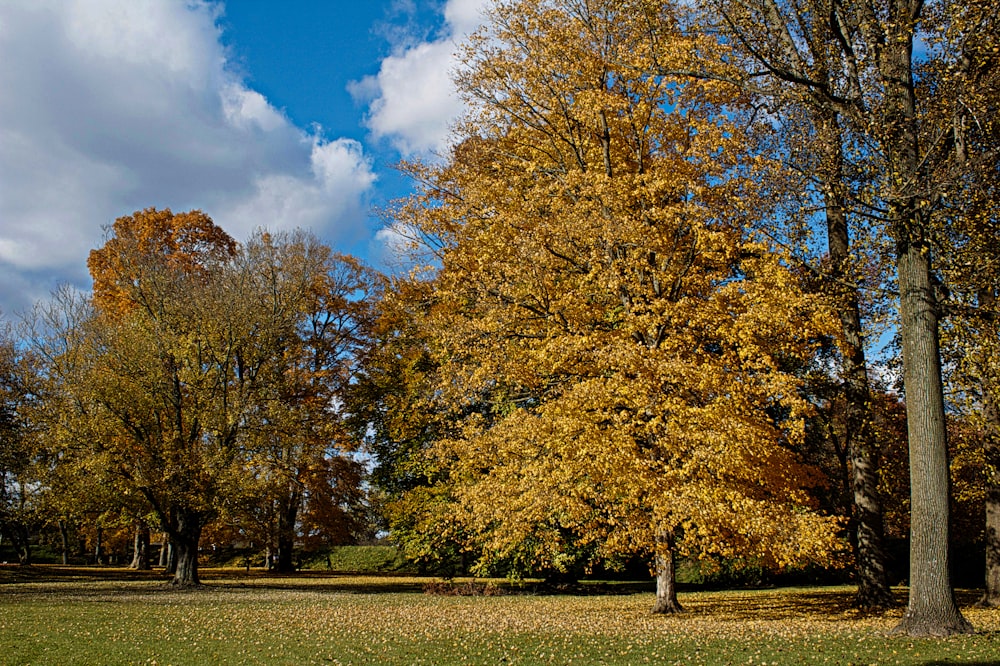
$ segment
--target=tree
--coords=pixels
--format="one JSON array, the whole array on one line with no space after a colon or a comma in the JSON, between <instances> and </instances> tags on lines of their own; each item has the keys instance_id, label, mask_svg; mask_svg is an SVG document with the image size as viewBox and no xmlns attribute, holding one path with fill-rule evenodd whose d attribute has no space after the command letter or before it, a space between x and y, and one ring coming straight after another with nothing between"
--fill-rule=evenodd
<instances>
[{"instance_id":1,"label":"tree","mask_svg":"<svg viewBox=\"0 0 1000 666\"><path fill-rule=\"evenodd\" d=\"M911 472L912 515L911 532L911 580L909 606L898 631L915 635L943 635L972 631L956 606L948 576L948 462L938 328L940 312L934 267L934 206L938 193L932 176L933 166L947 158L948 142L927 141L920 113L921 101L915 44L939 6L916 0L787 3L776 0L743 0L730 3L706 2L721 28L738 48L754 74L773 78L788 97L802 101L830 118L841 118L865 157L878 166L869 210L882 218L885 230L894 243L893 258L897 274Z\"/></svg>"},{"instance_id":2,"label":"tree","mask_svg":"<svg viewBox=\"0 0 1000 666\"><path fill-rule=\"evenodd\" d=\"M306 529L344 540L361 527L361 464L350 456L354 447L341 426L342 416L337 407L352 376L351 368L371 295L378 285L371 272L349 257L337 255L311 235L301 232L285 235L261 234L250 241L245 250L246 273L257 281L254 291L265 296L270 318L284 322L286 329L277 339L273 353L284 368L268 380L267 395L254 414L254 427L248 432L249 470L252 477L247 498L265 541L276 549L275 569L284 572L294 571L293 548L303 508L307 519Z\"/></svg>"},{"instance_id":3,"label":"tree","mask_svg":"<svg viewBox=\"0 0 1000 666\"><path fill-rule=\"evenodd\" d=\"M483 551L482 565L516 555L538 566L557 566L567 552L567 538L595 544L600 556L639 552L648 554L658 573L657 613L678 610L671 564L675 553L745 555L776 566L828 557L835 548L835 521L814 513L804 487L812 473L794 455L807 406L798 394L799 382L787 369L813 353L815 338L829 332L829 315L801 290L800 279L770 248L746 234L749 218L767 211L741 164L746 139L723 111L735 89L712 81L694 85L654 73L664 60L687 66L698 51L711 50L712 40L682 37L679 30L664 30L658 41L647 40L650 2L525 1L498 4L489 31L473 39L459 82L474 111L446 165L413 169L426 186L397 219L439 242L441 261L424 327L444 380L435 391L459 419L454 433L436 440L429 450L440 482L455 497L445 517ZM659 25L677 24L669 9L656 4ZM463 413L464 407L485 400L490 409Z\"/></svg>"},{"instance_id":4,"label":"tree","mask_svg":"<svg viewBox=\"0 0 1000 666\"><path fill-rule=\"evenodd\" d=\"M208 270L211 264L227 260L236 254L237 243L200 210L174 214L169 209L159 210L149 208L115 220L103 247L90 251L88 265L93 281L93 297L95 306L104 312L125 314L143 306L144 290L152 289L157 269L166 276L179 274L198 275Z\"/></svg>"},{"instance_id":5,"label":"tree","mask_svg":"<svg viewBox=\"0 0 1000 666\"><path fill-rule=\"evenodd\" d=\"M981 432L982 452L981 477L985 508L986 588L981 603L987 606L1000 606L1000 459L1000 388L996 381L998 362L997 294L1000 290L996 277L1000 261L996 246L999 221L995 212L1000 168L1000 124L998 120L1000 93L1000 32L996 7L991 3L946 4L940 10L935 39L948 45L948 57L931 59L924 67L924 86L930 99L924 110L932 137L949 145L948 160L934 166L941 193L938 199L939 216L947 222L936 236L948 293L945 307L949 317L943 332L948 379L954 391L956 407L969 415Z\"/></svg>"},{"instance_id":6,"label":"tree","mask_svg":"<svg viewBox=\"0 0 1000 666\"><path fill-rule=\"evenodd\" d=\"M277 372L274 343L284 323L262 311L263 294L239 290L251 279L239 266L224 261L232 244L201 215L197 226L217 241L217 247L194 246L200 255L183 260L175 256L170 243L155 240L158 233L173 237L171 223L153 225L154 231L147 234L145 222L171 216L148 211L118 220L108 243L91 257L96 284L114 284L115 299L95 298L95 306L54 322L50 340L65 341L65 346L49 352L61 403L76 441L89 441L91 460L114 477L122 492L140 494L156 514L178 555L174 584L197 584L198 545L202 529L216 514L222 498L237 484L242 467L240 434L254 408L258 388Z\"/></svg>"},{"instance_id":7,"label":"tree","mask_svg":"<svg viewBox=\"0 0 1000 666\"><path fill-rule=\"evenodd\" d=\"M44 466L37 435L37 425L30 416L33 403L37 400L38 366L33 356L19 347L8 325L0 330L0 538L10 543L16 552L20 565L30 565L32 561L30 538L32 531L41 525L41 482Z\"/></svg>"}]
</instances>

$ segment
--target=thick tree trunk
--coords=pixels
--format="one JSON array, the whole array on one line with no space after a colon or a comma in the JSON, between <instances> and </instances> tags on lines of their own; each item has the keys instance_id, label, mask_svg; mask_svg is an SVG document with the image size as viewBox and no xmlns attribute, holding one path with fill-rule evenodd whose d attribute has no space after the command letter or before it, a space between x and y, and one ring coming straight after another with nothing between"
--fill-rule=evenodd
<instances>
[{"instance_id":1,"label":"thick tree trunk","mask_svg":"<svg viewBox=\"0 0 1000 666\"><path fill-rule=\"evenodd\" d=\"M654 560L656 579L656 599L651 612L655 614L666 614L677 613L683 610L677 599L675 563L675 557L672 540L669 534L665 532L657 533L657 550Z\"/></svg>"},{"instance_id":2,"label":"thick tree trunk","mask_svg":"<svg viewBox=\"0 0 1000 666\"><path fill-rule=\"evenodd\" d=\"M139 523L136 527L134 539L134 545L133 558L129 568L140 570L151 570L151 564L149 556L150 544L150 531L148 526L143 523Z\"/></svg>"},{"instance_id":3,"label":"thick tree trunk","mask_svg":"<svg viewBox=\"0 0 1000 666\"><path fill-rule=\"evenodd\" d=\"M919 636L944 636L973 631L956 605L950 581L949 564L949 471L939 349L937 306L931 278L929 251L924 245L912 242L902 242L898 257L901 321L910 462L911 499L910 589L907 612L893 632Z\"/></svg>"},{"instance_id":4,"label":"thick tree trunk","mask_svg":"<svg viewBox=\"0 0 1000 666\"><path fill-rule=\"evenodd\" d=\"M985 501L985 588L983 597L979 600L979 606L1000 607L1000 481L995 470L1000 470L1000 410L988 386L983 387L984 402L983 411L986 422L987 434L984 450L987 470ZM993 305L991 293L989 305Z\"/></svg>"},{"instance_id":5,"label":"thick tree trunk","mask_svg":"<svg viewBox=\"0 0 1000 666\"><path fill-rule=\"evenodd\" d=\"M858 588L854 603L861 608L881 608L897 605L888 579L882 507L878 491L878 456L873 444L871 399L863 337L858 290L846 276L850 252L848 221L843 205L846 196L843 163L843 138L834 111L828 107L813 107L819 142L828 152L820 170L826 215L828 247L832 267L833 289L841 322L845 410L845 432L844 443L850 462L850 484L853 496L853 517L854 542Z\"/></svg>"},{"instance_id":6,"label":"thick tree trunk","mask_svg":"<svg viewBox=\"0 0 1000 666\"><path fill-rule=\"evenodd\" d=\"M176 567L171 584L179 586L194 586L200 584L198 569L198 550L203 524L201 516L195 513L188 513L179 511L177 515L177 526L171 535L171 543L176 553Z\"/></svg>"},{"instance_id":7,"label":"thick tree trunk","mask_svg":"<svg viewBox=\"0 0 1000 666\"><path fill-rule=\"evenodd\" d=\"M987 489L985 504L986 518L986 571L984 596L979 601L980 606L1000 607L1000 487L992 483ZM994 456L998 455L994 451Z\"/></svg>"},{"instance_id":8,"label":"thick tree trunk","mask_svg":"<svg viewBox=\"0 0 1000 666\"><path fill-rule=\"evenodd\" d=\"M277 543L277 554L275 560L275 571L281 573L293 573L295 570L293 554L294 546L294 539L292 534L280 534Z\"/></svg>"},{"instance_id":9,"label":"thick tree trunk","mask_svg":"<svg viewBox=\"0 0 1000 666\"><path fill-rule=\"evenodd\" d=\"M297 518L299 503L299 494L293 491L288 498L287 506L279 507L278 515L277 536L277 551L274 566L275 570L280 573L291 573L295 571L294 560L294 551L295 525Z\"/></svg>"},{"instance_id":10,"label":"thick tree trunk","mask_svg":"<svg viewBox=\"0 0 1000 666\"><path fill-rule=\"evenodd\" d=\"M907 611L894 632L918 636L924 635L943 636L973 631L958 609L950 582L948 545L950 485L938 325L938 305L933 280L928 225L922 201L930 195L920 188L926 182L920 157L916 96L913 75L913 8L912 0L890 0L888 39L878 54L880 72L885 91L883 143L887 159L889 221L896 247L896 253L911 482L910 596Z\"/></svg>"}]
</instances>

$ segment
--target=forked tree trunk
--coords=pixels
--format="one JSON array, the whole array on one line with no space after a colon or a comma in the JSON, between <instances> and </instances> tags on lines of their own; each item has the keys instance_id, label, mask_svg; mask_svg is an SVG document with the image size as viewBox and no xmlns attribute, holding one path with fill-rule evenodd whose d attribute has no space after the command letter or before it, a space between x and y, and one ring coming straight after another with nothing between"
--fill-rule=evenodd
<instances>
[{"instance_id":1,"label":"forked tree trunk","mask_svg":"<svg viewBox=\"0 0 1000 666\"><path fill-rule=\"evenodd\" d=\"M27 528L19 524L14 524L7 532L7 537L16 553L18 558L19 565L24 566L30 566L32 563L32 555L29 534Z\"/></svg>"},{"instance_id":2,"label":"forked tree trunk","mask_svg":"<svg viewBox=\"0 0 1000 666\"><path fill-rule=\"evenodd\" d=\"M677 599L675 561L675 556L672 536L667 531L658 531L656 538L657 548L654 560L656 579L656 599L652 610L652 614L666 614L677 613L683 610Z\"/></svg>"}]
</instances>

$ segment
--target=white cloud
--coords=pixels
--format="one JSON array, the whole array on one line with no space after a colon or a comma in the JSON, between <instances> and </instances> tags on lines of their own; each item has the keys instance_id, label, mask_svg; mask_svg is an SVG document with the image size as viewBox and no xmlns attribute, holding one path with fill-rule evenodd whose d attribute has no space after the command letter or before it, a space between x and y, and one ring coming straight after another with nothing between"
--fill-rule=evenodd
<instances>
[{"instance_id":1,"label":"white cloud","mask_svg":"<svg viewBox=\"0 0 1000 666\"><path fill-rule=\"evenodd\" d=\"M282 129L288 123L287 119L270 105L265 97L256 91L250 90L237 83L231 83L224 87L221 93L221 98L224 115L229 124L243 130L252 130L254 126L266 132L270 132Z\"/></svg>"},{"instance_id":2,"label":"white cloud","mask_svg":"<svg viewBox=\"0 0 1000 666\"><path fill-rule=\"evenodd\" d=\"M364 215L363 202L374 181L371 165L356 142L323 139L296 127L261 95L230 72L218 25L220 4L194 0L4 0L0 4L0 189L0 309L9 314L46 295L61 280L86 286L85 255L102 241L102 227L118 217L149 206L179 210L201 208L238 239L261 224L274 229L307 226L332 241L356 237Z\"/></svg>"},{"instance_id":3,"label":"white cloud","mask_svg":"<svg viewBox=\"0 0 1000 666\"><path fill-rule=\"evenodd\" d=\"M458 43L481 24L488 0L449 0L443 8L445 22L444 35L437 40L407 45L383 61L379 72L354 84L351 90L355 97L370 104L366 122L374 137L388 139L404 156L441 151L448 146L450 128L462 113L462 104L456 93L450 76L458 63L455 56Z\"/></svg>"},{"instance_id":4,"label":"white cloud","mask_svg":"<svg viewBox=\"0 0 1000 666\"><path fill-rule=\"evenodd\" d=\"M453 35L467 35L474 31L482 24L484 16L484 10L487 6L489 0L449 0L444 9L444 14L446 22L451 28Z\"/></svg>"},{"instance_id":5,"label":"white cloud","mask_svg":"<svg viewBox=\"0 0 1000 666\"><path fill-rule=\"evenodd\" d=\"M369 189L375 180L370 163L364 155L360 144L347 138L329 142L314 140L310 158L312 179L305 179L282 173L269 174L256 180L254 191L250 198L236 202L232 208L222 210L221 217L233 222L225 228L232 234L245 237L256 228L283 229L298 227L320 228L328 218L358 217L362 215L360 195ZM343 231L345 240L356 240L361 228Z\"/></svg>"}]
</instances>

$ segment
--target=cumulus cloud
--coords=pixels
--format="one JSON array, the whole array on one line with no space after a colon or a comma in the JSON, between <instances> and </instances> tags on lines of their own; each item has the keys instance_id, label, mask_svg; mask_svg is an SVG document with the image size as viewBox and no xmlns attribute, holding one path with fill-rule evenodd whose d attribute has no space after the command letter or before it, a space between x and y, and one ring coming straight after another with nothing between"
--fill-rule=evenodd
<instances>
[{"instance_id":1,"label":"cumulus cloud","mask_svg":"<svg viewBox=\"0 0 1000 666\"><path fill-rule=\"evenodd\" d=\"M148 206L178 210L201 208L238 239L260 225L276 229L307 226L330 240L355 238L364 216L363 202L376 177L359 144L345 139L329 140L298 128L229 69L218 25L220 4L195 0L3 0L0 4L0 138L0 308L8 314L46 296L58 281L86 285L86 252L103 240L102 228L117 217Z\"/></svg>"},{"instance_id":2,"label":"cumulus cloud","mask_svg":"<svg viewBox=\"0 0 1000 666\"><path fill-rule=\"evenodd\" d=\"M489 0L448 0L443 9L445 24L440 38L415 44L406 42L393 54L382 61L379 72L355 83L351 88L355 98L368 104L367 126L376 138L389 140L396 149L407 156L444 150L448 144L450 128L462 112L462 105L452 84L451 75L457 64L456 53L458 43L480 25Z\"/></svg>"},{"instance_id":3,"label":"cumulus cloud","mask_svg":"<svg viewBox=\"0 0 1000 666\"><path fill-rule=\"evenodd\" d=\"M306 179L284 173L267 174L255 180L255 190L249 198L235 201L231 208L221 207L220 217L233 222L225 228L235 235L245 236L258 227L273 229L294 226L313 228L322 227L328 219L357 219L363 216L362 202L356 194L367 191L375 179L360 144L347 138L326 142L316 139L313 144L310 156L310 178ZM345 240L356 240L362 229L356 226L351 234L346 229L342 234Z\"/></svg>"}]
</instances>

